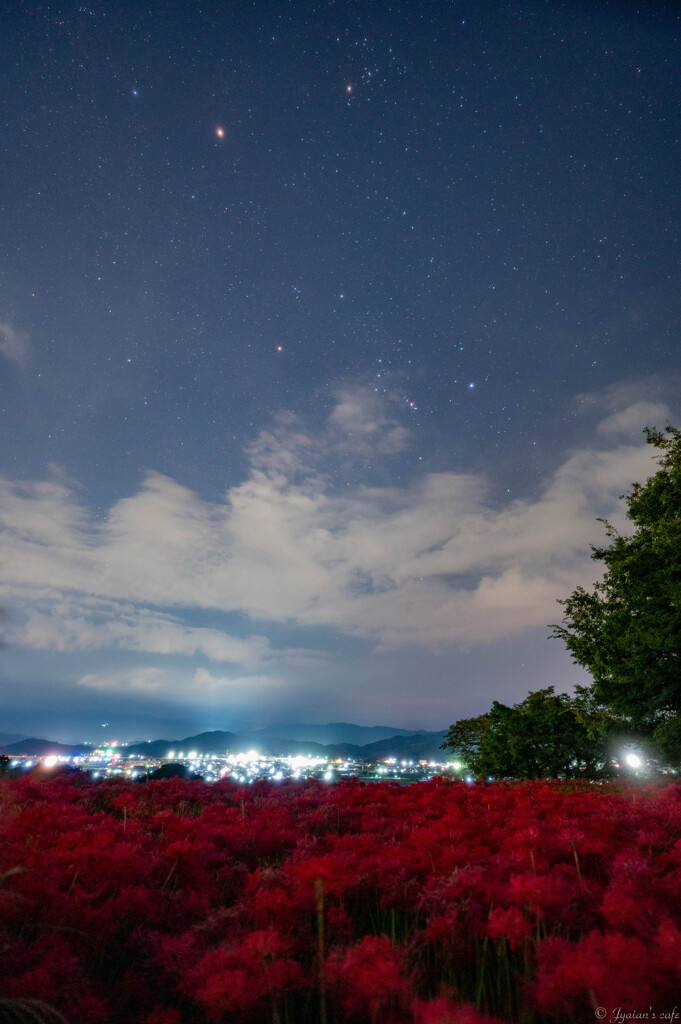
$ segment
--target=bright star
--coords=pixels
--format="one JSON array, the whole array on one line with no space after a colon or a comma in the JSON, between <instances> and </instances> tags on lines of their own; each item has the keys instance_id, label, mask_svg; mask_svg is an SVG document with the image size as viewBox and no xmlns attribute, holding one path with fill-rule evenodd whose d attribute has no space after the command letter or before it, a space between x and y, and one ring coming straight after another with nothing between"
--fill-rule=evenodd
<instances>
[{"instance_id":1,"label":"bright star","mask_svg":"<svg viewBox=\"0 0 681 1024\"><path fill-rule=\"evenodd\" d=\"M215 134L216 134L218 138L224 138L225 134L225 130L221 127L217 127L216 130Z\"/></svg>"}]
</instances>

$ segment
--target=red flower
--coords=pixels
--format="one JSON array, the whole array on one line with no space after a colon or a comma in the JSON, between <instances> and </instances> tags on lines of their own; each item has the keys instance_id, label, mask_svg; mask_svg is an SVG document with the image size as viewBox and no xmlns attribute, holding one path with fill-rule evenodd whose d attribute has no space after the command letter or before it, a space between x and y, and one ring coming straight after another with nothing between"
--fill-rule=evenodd
<instances>
[{"instance_id":1,"label":"red flower","mask_svg":"<svg viewBox=\"0 0 681 1024\"><path fill-rule=\"evenodd\" d=\"M678 995L678 979L666 971L654 946L646 944L634 937L626 937L617 933L604 934L593 931L578 943L571 943L559 938L550 939L540 945L538 979L534 988L537 1007L542 1012L561 1014L574 1018L598 1005L635 1009L672 1000L671 1006Z\"/></svg>"},{"instance_id":2,"label":"red flower","mask_svg":"<svg viewBox=\"0 0 681 1024\"><path fill-rule=\"evenodd\" d=\"M403 975L403 958L385 936L366 936L357 944L328 958L325 972L327 980L337 991L337 997L347 1016L370 1020L374 1024L385 1019L390 1010L406 1006L410 993L410 987Z\"/></svg>"},{"instance_id":3,"label":"red flower","mask_svg":"<svg viewBox=\"0 0 681 1024\"><path fill-rule=\"evenodd\" d=\"M471 1004L457 1004L446 997L441 997L428 1002L423 1002L416 999L411 1007L414 1014L414 1024L499 1024L489 1017L482 1014Z\"/></svg>"},{"instance_id":4,"label":"red flower","mask_svg":"<svg viewBox=\"0 0 681 1024\"><path fill-rule=\"evenodd\" d=\"M212 1018L227 1013L255 1011L265 1003L275 1004L282 995L302 986L304 982L303 972L299 964L285 956L286 945L273 927L262 931L251 932L242 943L208 952L188 977L189 989Z\"/></svg>"},{"instance_id":5,"label":"red flower","mask_svg":"<svg viewBox=\"0 0 681 1024\"><path fill-rule=\"evenodd\" d=\"M511 950L521 946L531 937L532 927L517 907L497 908L492 910L484 930L489 937L495 940L502 937L508 941Z\"/></svg>"}]
</instances>

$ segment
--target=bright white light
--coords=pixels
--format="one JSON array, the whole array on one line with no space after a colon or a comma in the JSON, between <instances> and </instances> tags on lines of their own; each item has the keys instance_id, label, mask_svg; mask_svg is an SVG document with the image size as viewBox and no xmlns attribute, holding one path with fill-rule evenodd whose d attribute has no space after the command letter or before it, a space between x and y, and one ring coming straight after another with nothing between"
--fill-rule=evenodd
<instances>
[{"instance_id":1,"label":"bright white light","mask_svg":"<svg viewBox=\"0 0 681 1024\"><path fill-rule=\"evenodd\" d=\"M462 767L462 763L461 762L457 760L452 762L452 768L456 771L460 771Z\"/></svg>"},{"instance_id":2,"label":"bright white light","mask_svg":"<svg viewBox=\"0 0 681 1024\"><path fill-rule=\"evenodd\" d=\"M191 760L196 760L198 756L197 751L193 751L188 754L188 759Z\"/></svg>"},{"instance_id":3,"label":"bright white light","mask_svg":"<svg viewBox=\"0 0 681 1024\"><path fill-rule=\"evenodd\" d=\"M57 764L57 756L52 755L45 758L43 763L47 767L52 767Z\"/></svg>"},{"instance_id":4,"label":"bright white light","mask_svg":"<svg viewBox=\"0 0 681 1024\"><path fill-rule=\"evenodd\" d=\"M627 764L631 767L635 768L640 767L642 763L641 758L637 755L633 753L628 753L625 758Z\"/></svg>"}]
</instances>

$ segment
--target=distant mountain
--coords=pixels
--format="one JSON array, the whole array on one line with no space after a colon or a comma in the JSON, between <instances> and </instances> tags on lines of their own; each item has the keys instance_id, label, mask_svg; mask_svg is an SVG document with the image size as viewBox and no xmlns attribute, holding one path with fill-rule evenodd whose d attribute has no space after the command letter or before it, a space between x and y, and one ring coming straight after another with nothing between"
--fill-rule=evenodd
<instances>
[{"instance_id":1,"label":"distant mountain","mask_svg":"<svg viewBox=\"0 0 681 1024\"><path fill-rule=\"evenodd\" d=\"M124 748L127 754L138 754L146 757L163 759L170 756L171 751L176 758L181 753L186 754L195 751L200 754L220 754L227 751L238 750L239 738L233 733L226 731L212 731L181 739L171 740L159 740L130 744ZM246 746L245 750L251 749Z\"/></svg>"},{"instance_id":2,"label":"distant mountain","mask_svg":"<svg viewBox=\"0 0 681 1024\"><path fill-rule=\"evenodd\" d=\"M78 745L68 745L40 738L31 737L23 739L11 744L0 744L0 752L10 755L25 755L32 756L65 755L84 754L92 752L92 748L86 744Z\"/></svg>"},{"instance_id":3,"label":"distant mountain","mask_svg":"<svg viewBox=\"0 0 681 1024\"><path fill-rule=\"evenodd\" d=\"M391 756L416 760L440 758L443 753L438 749L447 733L422 731L400 735L393 735L369 744L337 743L323 744L309 740L284 738L264 735L270 730L261 730L255 733L240 735L222 731L209 732L174 740L161 740L132 744L124 748L127 753L162 759L182 753L186 757L191 751L200 754L245 753L255 748L259 753L275 756L287 756L312 754L323 757L357 757L369 759L379 759Z\"/></svg>"},{"instance_id":4,"label":"distant mountain","mask_svg":"<svg viewBox=\"0 0 681 1024\"><path fill-rule=\"evenodd\" d=\"M326 745L335 744L350 744L362 746L398 735L404 736L421 734L423 730L406 730L382 725L368 727L349 723L342 722L322 724L275 724L263 729L252 731L246 735L257 743L273 739L305 741Z\"/></svg>"},{"instance_id":5,"label":"distant mountain","mask_svg":"<svg viewBox=\"0 0 681 1024\"><path fill-rule=\"evenodd\" d=\"M442 759L443 753L439 748L447 732L427 732L423 730L396 734L388 727L371 727L355 726L348 723L335 723L324 726L284 726L284 731L309 730L315 734L352 735L364 738L368 735L388 732L388 736L362 744L339 741L325 744L309 739L270 735L270 729L239 735L226 731L211 731L180 739L133 743L122 748L120 752L162 760L174 758L194 752L201 755L232 753L245 753L255 748L259 753L275 756L313 755L332 758L345 757L363 758L369 760L393 757L400 759ZM0 751L14 755L44 756L51 754L63 754L92 753L92 747L85 745L74 746L37 738L26 738L10 744L0 743Z\"/></svg>"},{"instance_id":6,"label":"distant mountain","mask_svg":"<svg viewBox=\"0 0 681 1024\"><path fill-rule=\"evenodd\" d=\"M364 757L380 759L394 756L399 759L428 760L443 760L447 755L440 748L447 733L446 729L438 732L422 732L418 734L409 734L397 736L369 744L361 749Z\"/></svg>"},{"instance_id":7,"label":"distant mountain","mask_svg":"<svg viewBox=\"0 0 681 1024\"><path fill-rule=\"evenodd\" d=\"M315 754L321 756L346 756L342 750L335 754L336 749L309 741L302 741L274 738L267 739L261 735L252 734L238 735L224 731L214 731L174 740L160 740L131 744L123 748L126 753L161 759L177 758L181 752L186 758L189 753L195 752L200 755L219 755L227 752L231 754L246 753L254 749L261 754L276 756L294 756L300 754ZM352 747L353 751L363 749L358 747Z\"/></svg>"}]
</instances>

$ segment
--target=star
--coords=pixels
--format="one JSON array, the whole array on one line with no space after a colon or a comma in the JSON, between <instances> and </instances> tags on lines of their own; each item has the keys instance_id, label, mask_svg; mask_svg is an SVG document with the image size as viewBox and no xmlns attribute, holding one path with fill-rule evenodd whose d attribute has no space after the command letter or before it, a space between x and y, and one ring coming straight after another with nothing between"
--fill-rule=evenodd
<instances>
[{"instance_id":1,"label":"star","mask_svg":"<svg viewBox=\"0 0 681 1024\"><path fill-rule=\"evenodd\" d=\"M215 131L216 136L221 139L225 137L225 132L224 128L220 127L217 127Z\"/></svg>"}]
</instances>

